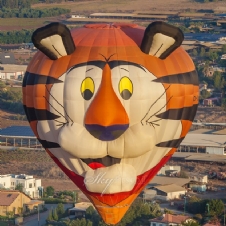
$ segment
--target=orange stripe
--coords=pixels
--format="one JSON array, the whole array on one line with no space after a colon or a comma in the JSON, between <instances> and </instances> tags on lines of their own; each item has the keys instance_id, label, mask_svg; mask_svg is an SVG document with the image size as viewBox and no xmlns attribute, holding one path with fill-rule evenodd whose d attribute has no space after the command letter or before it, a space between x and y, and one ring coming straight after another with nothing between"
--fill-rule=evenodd
<instances>
[{"instance_id":1,"label":"orange stripe","mask_svg":"<svg viewBox=\"0 0 226 226\"><path fill-rule=\"evenodd\" d=\"M49 94L47 90L47 89L50 90L52 86L52 84L47 85L43 84L39 84L35 85L28 85L25 87L23 87L23 94L24 92L23 99L23 103L28 107L34 107L38 109L45 109L49 110L49 105L45 98L43 97L46 97L48 101L49 99Z\"/></svg>"}]
</instances>

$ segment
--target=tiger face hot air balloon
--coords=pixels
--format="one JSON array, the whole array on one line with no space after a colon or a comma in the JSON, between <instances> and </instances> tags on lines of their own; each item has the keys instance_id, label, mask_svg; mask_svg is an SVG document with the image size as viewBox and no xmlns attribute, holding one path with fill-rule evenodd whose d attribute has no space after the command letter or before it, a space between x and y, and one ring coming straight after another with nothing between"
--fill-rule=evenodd
<instances>
[{"instance_id":1,"label":"tiger face hot air balloon","mask_svg":"<svg viewBox=\"0 0 226 226\"><path fill-rule=\"evenodd\" d=\"M65 25L58 23L52 23L33 32L32 41L39 50L29 64L23 82L23 103L26 114L31 127L40 142L55 162L92 202L106 223L113 224L119 222L134 200L144 187L170 158L189 130L196 112L198 101L198 80L194 65L188 54L180 46L183 40L183 33L177 28L162 22L154 22L145 29L134 24L90 24L70 31Z\"/></svg>"}]
</instances>

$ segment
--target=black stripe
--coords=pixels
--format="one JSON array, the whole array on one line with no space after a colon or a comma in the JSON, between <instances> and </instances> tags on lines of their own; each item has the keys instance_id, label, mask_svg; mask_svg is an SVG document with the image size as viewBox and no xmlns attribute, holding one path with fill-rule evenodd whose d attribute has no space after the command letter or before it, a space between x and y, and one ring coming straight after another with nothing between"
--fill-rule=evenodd
<instances>
[{"instance_id":1,"label":"black stripe","mask_svg":"<svg viewBox=\"0 0 226 226\"><path fill-rule=\"evenodd\" d=\"M194 117L195 117L198 106L198 104L196 104L190 107L186 107L177 109L170 109L164 112L157 115L155 116L162 119L180 120L188 120L193 121Z\"/></svg>"},{"instance_id":2,"label":"black stripe","mask_svg":"<svg viewBox=\"0 0 226 226\"><path fill-rule=\"evenodd\" d=\"M163 142L156 144L157 147L168 147L175 148L179 147L180 144L184 138L184 137L181 138L172 140Z\"/></svg>"},{"instance_id":3,"label":"black stripe","mask_svg":"<svg viewBox=\"0 0 226 226\"><path fill-rule=\"evenodd\" d=\"M198 86L199 85L198 76L196 70L193 71L179 74L178 74L163 76L165 77L156 78L158 79L152 80L155 82L171 84L190 84Z\"/></svg>"},{"instance_id":4,"label":"black stripe","mask_svg":"<svg viewBox=\"0 0 226 226\"><path fill-rule=\"evenodd\" d=\"M29 122L34 121L51 120L53 120L59 118L61 117L58 115L56 115L45 109L37 109L30 107L26 107L24 104L24 109L27 116Z\"/></svg>"},{"instance_id":5,"label":"black stripe","mask_svg":"<svg viewBox=\"0 0 226 226\"><path fill-rule=\"evenodd\" d=\"M46 76L33 73L26 72L24 78L23 83L23 87L26 87L26 85L30 85L45 84L52 84L64 82L60 80L52 77L50 76Z\"/></svg>"},{"instance_id":6,"label":"black stripe","mask_svg":"<svg viewBox=\"0 0 226 226\"><path fill-rule=\"evenodd\" d=\"M45 149L56 148L60 148L60 145L57 143L44 140L38 139L39 141Z\"/></svg>"}]
</instances>

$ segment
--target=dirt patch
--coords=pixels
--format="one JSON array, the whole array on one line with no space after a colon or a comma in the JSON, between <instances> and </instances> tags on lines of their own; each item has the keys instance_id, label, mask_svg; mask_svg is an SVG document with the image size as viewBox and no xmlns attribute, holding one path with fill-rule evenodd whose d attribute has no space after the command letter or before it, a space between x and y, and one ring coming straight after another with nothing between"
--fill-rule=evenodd
<instances>
[{"instance_id":1,"label":"dirt patch","mask_svg":"<svg viewBox=\"0 0 226 226\"><path fill-rule=\"evenodd\" d=\"M226 111L222 110L224 109L220 107L204 107L200 105L198 108L195 118L195 120L199 120L201 122L218 123L226 123Z\"/></svg>"},{"instance_id":2,"label":"dirt patch","mask_svg":"<svg viewBox=\"0 0 226 226\"><path fill-rule=\"evenodd\" d=\"M165 11L169 10L176 11L182 11L187 9L194 10L205 9L209 9L224 10L225 6L225 1L219 2L200 3L190 0L172 0L167 2L164 0L153 1L147 0L123 0L125 1L117 0L94 0L92 1L72 2L68 2L49 4L38 4L31 6L34 8L40 8L59 7L71 9L71 12L75 12L77 14L87 12L127 12L140 11L151 12L154 10L158 10Z\"/></svg>"},{"instance_id":3,"label":"dirt patch","mask_svg":"<svg viewBox=\"0 0 226 226\"><path fill-rule=\"evenodd\" d=\"M29 126L29 124L27 120L20 120L21 116L19 115L4 111L0 109L0 128L5 128L11 126Z\"/></svg>"}]
</instances>

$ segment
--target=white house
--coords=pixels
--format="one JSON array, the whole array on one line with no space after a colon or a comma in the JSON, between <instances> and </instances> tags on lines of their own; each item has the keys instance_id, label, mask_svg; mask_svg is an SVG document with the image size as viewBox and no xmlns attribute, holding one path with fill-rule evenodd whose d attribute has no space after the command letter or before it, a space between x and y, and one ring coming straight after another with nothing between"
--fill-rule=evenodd
<instances>
[{"instance_id":1,"label":"white house","mask_svg":"<svg viewBox=\"0 0 226 226\"><path fill-rule=\"evenodd\" d=\"M27 66L28 65L23 65L7 64L0 64L0 79L4 80L8 79L9 80L22 80L23 76L24 76Z\"/></svg>"},{"instance_id":2,"label":"white house","mask_svg":"<svg viewBox=\"0 0 226 226\"><path fill-rule=\"evenodd\" d=\"M191 132L186 135L185 139L181 142L180 147L176 150L179 152L186 152L201 153L219 155L226 155L226 136L224 135L210 134L198 134Z\"/></svg>"},{"instance_id":3,"label":"white house","mask_svg":"<svg viewBox=\"0 0 226 226\"><path fill-rule=\"evenodd\" d=\"M156 191L157 193L158 194L154 197L157 199L163 200L166 201L176 199L181 197L181 196L186 194L186 189L178 185L174 184L170 184L166 185L162 185L153 187L152 189Z\"/></svg>"},{"instance_id":4,"label":"white house","mask_svg":"<svg viewBox=\"0 0 226 226\"><path fill-rule=\"evenodd\" d=\"M43 189L41 185L41 179L36 179L32 177L34 176L22 174L18 175L8 174L6 175L0 175L0 187L4 187L5 189L9 189L14 190L15 188L18 184L22 184L23 186L23 192L28 195L32 198L39 198L40 196L40 191L44 190Z\"/></svg>"}]
</instances>

